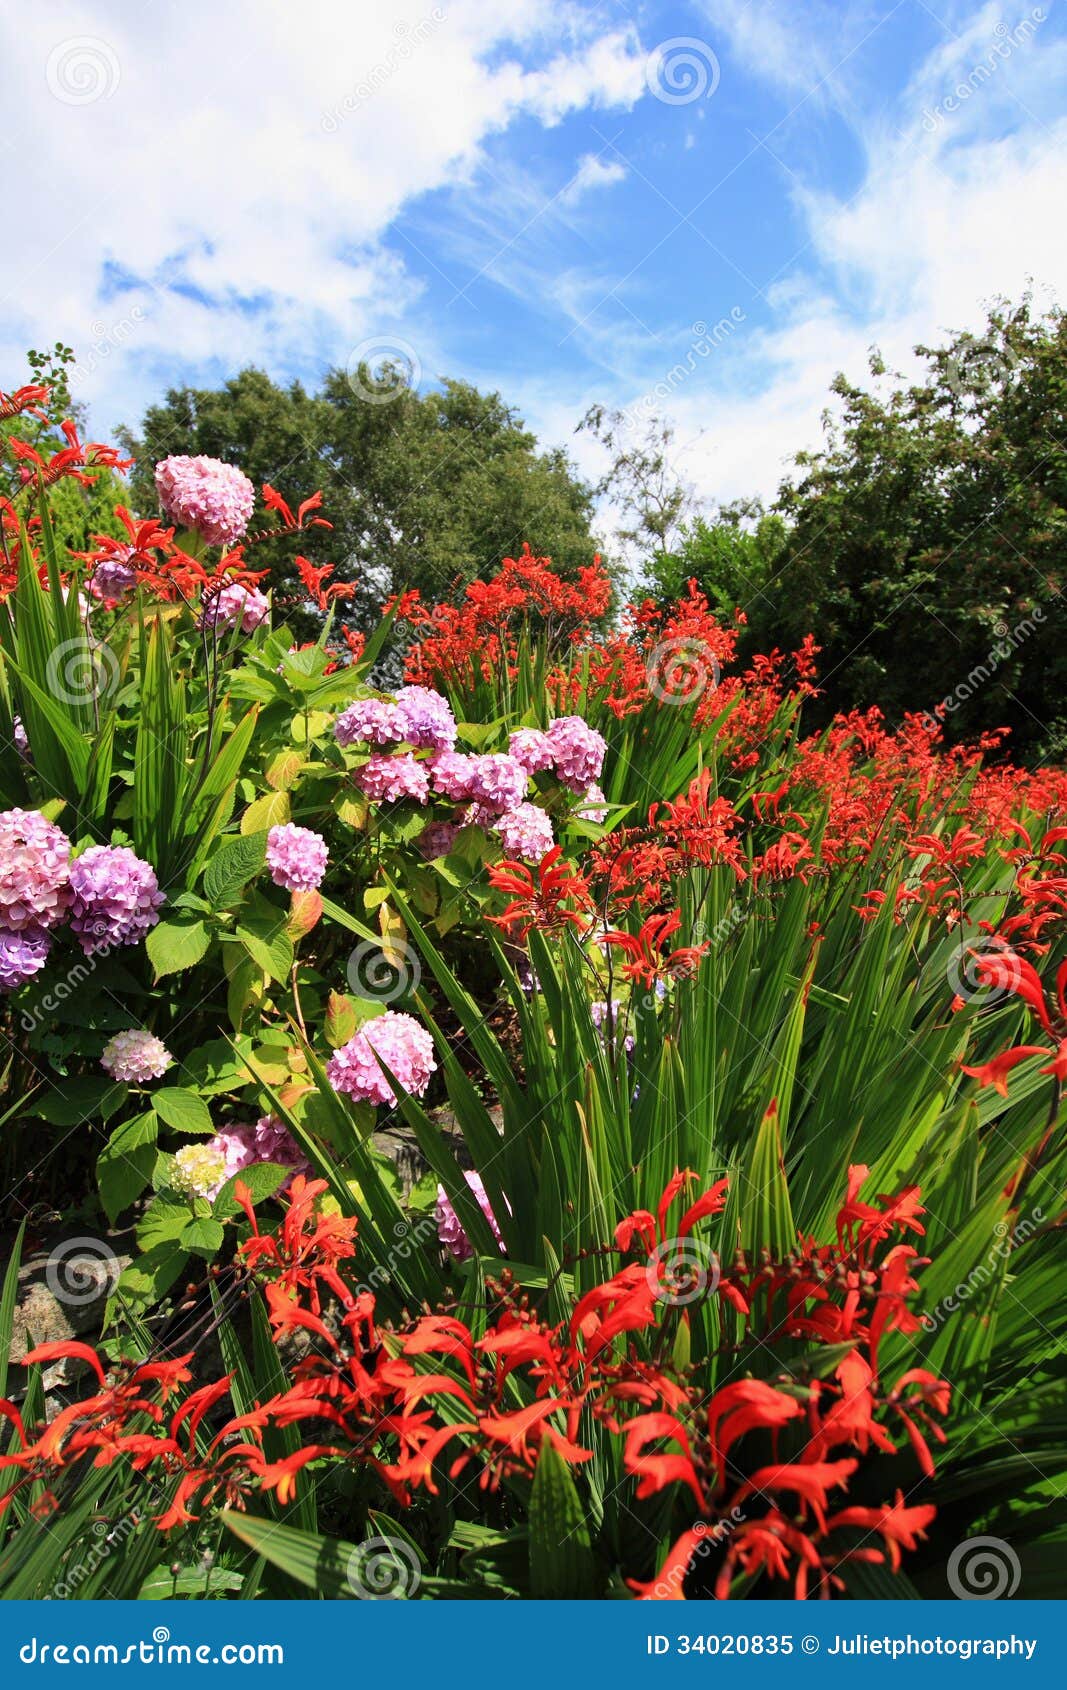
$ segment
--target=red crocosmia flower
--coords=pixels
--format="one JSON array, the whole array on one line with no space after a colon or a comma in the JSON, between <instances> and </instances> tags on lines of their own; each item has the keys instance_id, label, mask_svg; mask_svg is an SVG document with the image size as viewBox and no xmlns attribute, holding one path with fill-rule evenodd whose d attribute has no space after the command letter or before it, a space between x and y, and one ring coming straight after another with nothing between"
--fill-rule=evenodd
<instances>
[{"instance_id":1,"label":"red crocosmia flower","mask_svg":"<svg viewBox=\"0 0 1067 1690\"><path fill-rule=\"evenodd\" d=\"M901 1565L901 1550L914 1551L920 1539L925 1539L926 1530L936 1517L936 1507L932 1505L906 1506L902 1492L898 1489L893 1503L885 1508L850 1507L836 1513L827 1520L828 1533L840 1528L854 1527L880 1535L884 1541L892 1570L898 1572Z\"/></svg>"},{"instance_id":2,"label":"red crocosmia flower","mask_svg":"<svg viewBox=\"0 0 1067 1690\"><path fill-rule=\"evenodd\" d=\"M649 917L642 925L637 935L613 930L602 933L600 942L617 947L623 951L627 959L623 966L623 975L630 980L649 986L661 979L683 978L694 973L708 948L707 943L678 948L665 956L659 955L663 945L681 926L681 915L677 909L668 913Z\"/></svg>"},{"instance_id":3,"label":"red crocosmia flower","mask_svg":"<svg viewBox=\"0 0 1067 1690\"><path fill-rule=\"evenodd\" d=\"M559 933L569 925L584 930L592 904L586 879L562 859L562 848L556 845L542 858L535 871L520 862L506 860L488 870L490 885L511 895L511 901L501 915L488 917L493 923L505 929L511 937L522 940L533 926L546 933Z\"/></svg>"},{"instance_id":4,"label":"red crocosmia flower","mask_svg":"<svg viewBox=\"0 0 1067 1690\"><path fill-rule=\"evenodd\" d=\"M1015 1047L1000 1054L987 1063L975 1066L961 1065L961 1071L977 1080L981 1087L993 1086L1002 1097L1008 1097L1008 1076L1014 1067L1030 1057L1051 1054L1043 1047L1023 1045Z\"/></svg>"}]
</instances>

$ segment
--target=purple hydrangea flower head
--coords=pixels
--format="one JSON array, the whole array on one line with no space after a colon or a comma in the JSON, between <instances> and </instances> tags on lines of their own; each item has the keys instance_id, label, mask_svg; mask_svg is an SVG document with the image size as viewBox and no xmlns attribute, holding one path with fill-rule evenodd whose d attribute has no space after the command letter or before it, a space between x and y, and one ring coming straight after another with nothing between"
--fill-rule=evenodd
<instances>
[{"instance_id":1,"label":"purple hydrangea flower head","mask_svg":"<svg viewBox=\"0 0 1067 1690\"><path fill-rule=\"evenodd\" d=\"M553 767L553 749L546 733L535 729L518 729L510 735L509 753L531 776L539 772L549 770Z\"/></svg>"},{"instance_id":2,"label":"purple hydrangea flower head","mask_svg":"<svg viewBox=\"0 0 1067 1690\"><path fill-rule=\"evenodd\" d=\"M420 851L428 860L446 856L451 852L456 838L462 829L461 824L441 821L431 823L425 828L418 841Z\"/></svg>"},{"instance_id":3,"label":"purple hydrangea flower head","mask_svg":"<svg viewBox=\"0 0 1067 1690\"><path fill-rule=\"evenodd\" d=\"M494 825L502 840L508 856L538 863L555 843L551 820L544 810L531 802L525 802L498 817Z\"/></svg>"},{"instance_id":4,"label":"purple hydrangea flower head","mask_svg":"<svg viewBox=\"0 0 1067 1690\"><path fill-rule=\"evenodd\" d=\"M419 761L410 753L397 755L374 754L353 773L355 781L368 798L374 801L393 801L410 798L423 805L429 800L429 777L425 763Z\"/></svg>"},{"instance_id":5,"label":"purple hydrangea flower head","mask_svg":"<svg viewBox=\"0 0 1067 1690\"><path fill-rule=\"evenodd\" d=\"M28 735L21 717L15 713L12 723L13 743L18 754L24 761L31 762L32 758Z\"/></svg>"},{"instance_id":6,"label":"purple hydrangea flower head","mask_svg":"<svg viewBox=\"0 0 1067 1690\"><path fill-rule=\"evenodd\" d=\"M511 756L504 754L483 754L471 759L473 767L470 785L470 796L475 802L499 813L516 809L525 799L528 781L526 770Z\"/></svg>"},{"instance_id":7,"label":"purple hydrangea flower head","mask_svg":"<svg viewBox=\"0 0 1067 1690\"><path fill-rule=\"evenodd\" d=\"M377 1059L379 1053L391 1072L408 1093L419 1097L423 1094L437 1065L433 1057L433 1044L430 1034L410 1015L388 1010L366 1023L347 1044L336 1051L328 1062L327 1073L331 1086L356 1100L380 1104L395 1104L396 1097Z\"/></svg>"},{"instance_id":8,"label":"purple hydrangea flower head","mask_svg":"<svg viewBox=\"0 0 1067 1690\"><path fill-rule=\"evenodd\" d=\"M89 584L91 593L98 599L108 604L117 604L131 591L137 587L137 570L133 565L118 558L101 560L96 566Z\"/></svg>"},{"instance_id":9,"label":"purple hydrangea flower head","mask_svg":"<svg viewBox=\"0 0 1067 1690\"><path fill-rule=\"evenodd\" d=\"M352 702L337 718L334 725L334 734L338 743L344 747L358 742L374 745L394 745L405 741L407 733L407 721L397 705L382 699L371 698Z\"/></svg>"},{"instance_id":10,"label":"purple hydrangea flower head","mask_svg":"<svg viewBox=\"0 0 1067 1690\"><path fill-rule=\"evenodd\" d=\"M155 465L155 482L160 501L168 520L177 526L196 531L209 545L232 547L244 536L254 508L255 490L251 481L237 468L213 457L201 456L171 456Z\"/></svg>"},{"instance_id":11,"label":"purple hydrangea flower head","mask_svg":"<svg viewBox=\"0 0 1067 1690\"><path fill-rule=\"evenodd\" d=\"M415 747L439 751L450 751L454 748L457 734L457 724L447 700L435 690L415 685L409 685L400 689L396 696L396 705L406 726L402 737L405 742Z\"/></svg>"},{"instance_id":12,"label":"purple hydrangea flower head","mask_svg":"<svg viewBox=\"0 0 1067 1690\"><path fill-rule=\"evenodd\" d=\"M274 884L290 891L304 891L316 889L323 879L328 859L328 849L322 836L313 830L290 823L276 825L269 830L266 848L266 860Z\"/></svg>"},{"instance_id":13,"label":"purple hydrangea flower head","mask_svg":"<svg viewBox=\"0 0 1067 1690\"><path fill-rule=\"evenodd\" d=\"M270 602L258 589L231 582L207 601L203 607L201 621L204 627L218 631L240 625L242 633L251 633L269 616Z\"/></svg>"},{"instance_id":14,"label":"purple hydrangea flower head","mask_svg":"<svg viewBox=\"0 0 1067 1690\"><path fill-rule=\"evenodd\" d=\"M0 991L9 992L13 991L37 974L45 965L52 942L50 934L26 929L18 933L0 932Z\"/></svg>"},{"instance_id":15,"label":"purple hydrangea flower head","mask_svg":"<svg viewBox=\"0 0 1067 1690\"><path fill-rule=\"evenodd\" d=\"M460 1221L444 1187L438 1185L435 1215L440 1242L456 1260L463 1261L474 1253L469 1238ZM502 1245L502 1236L480 1176L475 1171L466 1171L464 1177L484 1214L498 1243Z\"/></svg>"},{"instance_id":16,"label":"purple hydrangea flower head","mask_svg":"<svg viewBox=\"0 0 1067 1690\"><path fill-rule=\"evenodd\" d=\"M70 924L87 956L116 947L139 943L158 920L158 910L164 901L154 870L127 847L92 846L71 865L70 878L74 898Z\"/></svg>"},{"instance_id":17,"label":"purple hydrangea flower head","mask_svg":"<svg viewBox=\"0 0 1067 1690\"><path fill-rule=\"evenodd\" d=\"M580 717L568 716L555 719L551 722L546 736L551 746L554 766L560 782L579 794L585 794L592 783L599 780L607 747L603 737Z\"/></svg>"},{"instance_id":18,"label":"purple hydrangea flower head","mask_svg":"<svg viewBox=\"0 0 1067 1690\"><path fill-rule=\"evenodd\" d=\"M439 795L461 802L469 801L472 797L476 771L474 758L454 751L445 751L430 759L426 764L434 790Z\"/></svg>"},{"instance_id":19,"label":"purple hydrangea flower head","mask_svg":"<svg viewBox=\"0 0 1067 1690\"><path fill-rule=\"evenodd\" d=\"M160 1077L173 1064L173 1058L161 1040L147 1031L135 1029L120 1032L114 1035L105 1047L100 1059L101 1067L117 1081L139 1085Z\"/></svg>"},{"instance_id":20,"label":"purple hydrangea flower head","mask_svg":"<svg viewBox=\"0 0 1067 1690\"><path fill-rule=\"evenodd\" d=\"M66 835L39 812L15 808L0 814L0 928L12 934L28 930L35 934L53 927L63 920L72 902L69 865L70 842Z\"/></svg>"}]
</instances>

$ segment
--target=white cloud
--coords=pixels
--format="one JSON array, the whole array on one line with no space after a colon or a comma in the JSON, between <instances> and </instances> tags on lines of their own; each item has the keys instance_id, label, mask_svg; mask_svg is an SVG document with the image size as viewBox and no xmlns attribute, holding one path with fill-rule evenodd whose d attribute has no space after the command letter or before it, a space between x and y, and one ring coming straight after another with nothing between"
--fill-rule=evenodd
<instances>
[{"instance_id":1,"label":"white cloud","mask_svg":"<svg viewBox=\"0 0 1067 1690\"><path fill-rule=\"evenodd\" d=\"M472 178L488 139L524 115L552 126L574 110L629 106L644 89L644 55L629 26L607 29L578 6L523 0L501 7L491 0L377 0L373 8L341 0L302 0L298 6L264 6L253 0L186 0L135 9L117 0L81 5L61 2L4 13L0 36L4 83L6 220L20 238L6 242L0 366L17 374L26 345L67 338L86 365L81 394L113 418L137 416L147 388L172 379L183 363L222 375L249 361L316 372L371 334L399 332L419 293L411 271L381 244L390 222L412 197ZM419 353L427 370L442 362L426 325Z\"/></svg>"},{"instance_id":2,"label":"white cloud","mask_svg":"<svg viewBox=\"0 0 1067 1690\"><path fill-rule=\"evenodd\" d=\"M618 161L602 159L595 154L585 153L580 159L574 175L560 196L561 202L568 206L574 205L590 191L610 186L625 179L627 173L625 165Z\"/></svg>"}]
</instances>

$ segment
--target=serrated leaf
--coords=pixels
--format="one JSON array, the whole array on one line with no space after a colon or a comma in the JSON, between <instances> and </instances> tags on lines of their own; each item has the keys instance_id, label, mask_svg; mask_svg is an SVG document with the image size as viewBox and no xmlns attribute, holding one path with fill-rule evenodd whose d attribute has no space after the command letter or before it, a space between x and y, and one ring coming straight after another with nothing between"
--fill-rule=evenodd
<instances>
[{"instance_id":1,"label":"serrated leaf","mask_svg":"<svg viewBox=\"0 0 1067 1690\"><path fill-rule=\"evenodd\" d=\"M157 981L167 975L185 970L201 961L210 944L210 932L203 919L187 922L161 922L150 931L146 940L146 948Z\"/></svg>"},{"instance_id":2,"label":"serrated leaf","mask_svg":"<svg viewBox=\"0 0 1067 1690\"><path fill-rule=\"evenodd\" d=\"M215 908L226 908L243 893L246 886L261 870L265 862L266 844L266 829L227 840L211 858L204 875L204 893Z\"/></svg>"}]
</instances>

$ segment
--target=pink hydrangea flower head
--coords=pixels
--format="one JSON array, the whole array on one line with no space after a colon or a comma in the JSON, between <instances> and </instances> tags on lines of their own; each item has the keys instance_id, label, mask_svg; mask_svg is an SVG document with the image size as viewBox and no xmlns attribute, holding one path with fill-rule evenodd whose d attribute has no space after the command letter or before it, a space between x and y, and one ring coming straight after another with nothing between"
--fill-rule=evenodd
<instances>
[{"instance_id":1,"label":"pink hydrangea flower head","mask_svg":"<svg viewBox=\"0 0 1067 1690\"><path fill-rule=\"evenodd\" d=\"M508 857L539 863L546 853L551 850L555 842L551 820L544 810L531 802L524 802L511 811L506 812L497 819L494 825L503 842Z\"/></svg>"},{"instance_id":2,"label":"pink hydrangea flower head","mask_svg":"<svg viewBox=\"0 0 1067 1690\"><path fill-rule=\"evenodd\" d=\"M27 929L17 933L0 932L0 991L10 992L15 990L37 974L45 966L52 941L50 934Z\"/></svg>"},{"instance_id":3,"label":"pink hydrangea flower head","mask_svg":"<svg viewBox=\"0 0 1067 1690\"><path fill-rule=\"evenodd\" d=\"M441 821L429 824L420 836L418 842L420 850L428 860L448 856L461 829L461 824Z\"/></svg>"},{"instance_id":4,"label":"pink hydrangea flower head","mask_svg":"<svg viewBox=\"0 0 1067 1690\"><path fill-rule=\"evenodd\" d=\"M463 1261L474 1253L470 1241L443 1186L438 1185L435 1215L440 1242L456 1260ZM480 1176L475 1171L466 1171L464 1177L484 1214L498 1243L502 1245L502 1236Z\"/></svg>"},{"instance_id":5,"label":"pink hydrangea flower head","mask_svg":"<svg viewBox=\"0 0 1067 1690\"><path fill-rule=\"evenodd\" d=\"M101 1067L116 1081L139 1085L160 1077L173 1064L173 1057L159 1038L144 1030L135 1029L120 1032L114 1035L104 1048L100 1060Z\"/></svg>"},{"instance_id":6,"label":"pink hydrangea flower head","mask_svg":"<svg viewBox=\"0 0 1067 1690\"><path fill-rule=\"evenodd\" d=\"M237 467L208 456L170 456L155 466L155 483L162 507L169 521L178 526L195 531L210 545L230 547L240 541L246 532L255 504L255 490L251 481Z\"/></svg>"},{"instance_id":7,"label":"pink hydrangea flower head","mask_svg":"<svg viewBox=\"0 0 1067 1690\"><path fill-rule=\"evenodd\" d=\"M405 741L407 732L407 721L397 705L382 699L371 698L352 702L337 718L334 725L334 734L338 743L343 746L359 743L382 746L398 744Z\"/></svg>"},{"instance_id":8,"label":"pink hydrangea flower head","mask_svg":"<svg viewBox=\"0 0 1067 1690\"><path fill-rule=\"evenodd\" d=\"M331 1086L356 1100L380 1104L395 1104L396 1097L377 1059L379 1054L405 1091L417 1097L423 1094L437 1065L433 1057L433 1044L430 1034L410 1015L389 1010L366 1023L346 1045L336 1051L328 1062L327 1073Z\"/></svg>"},{"instance_id":9,"label":"pink hydrangea flower head","mask_svg":"<svg viewBox=\"0 0 1067 1690\"><path fill-rule=\"evenodd\" d=\"M405 724L404 741L414 747L442 751L451 751L455 745L457 730L455 719L446 699L435 690L415 685L407 685L396 694L396 705Z\"/></svg>"},{"instance_id":10,"label":"pink hydrangea flower head","mask_svg":"<svg viewBox=\"0 0 1067 1690\"><path fill-rule=\"evenodd\" d=\"M509 753L526 771L531 776L539 772L549 770L553 767L553 750L547 734L538 729L518 729L510 735Z\"/></svg>"},{"instance_id":11,"label":"pink hydrangea flower head","mask_svg":"<svg viewBox=\"0 0 1067 1690\"><path fill-rule=\"evenodd\" d=\"M606 797L600 787L594 783L583 796L583 801L575 810L576 816L600 825L606 820L608 809Z\"/></svg>"},{"instance_id":12,"label":"pink hydrangea flower head","mask_svg":"<svg viewBox=\"0 0 1067 1690\"><path fill-rule=\"evenodd\" d=\"M410 798L423 805L429 800L429 777L425 763L418 761L411 752L399 755L374 754L354 772L354 779L366 796L372 800L389 802Z\"/></svg>"},{"instance_id":13,"label":"pink hydrangea flower head","mask_svg":"<svg viewBox=\"0 0 1067 1690\"><path fill-rule=\"evenodd\" d=\"M599 780L607 747L603 737L580 717L568 716L554 719L550 724L547 735L552 751L554 767L560 782L579 794L585 794L592 783Z\"/></svg>"},{"instance_id":14,"label":"pink hydrangea flower head","mask_svg":"<svg viewBox=\"0 0 1067 1690\"><path fill-rule=\"evenodd\" d=\"M204 627L218 631L239 625L243 633L251 633L269 616L270 606L268 599L256 588L232 582L219 591L205 603L202 610L201 621Z\"/></svg>"},{"instance_id":15,"label":"pink hydrangea flower head","mask_svg":"<svg viewBox=\"0 0 1067 1690\"><path fill-rule=\"evenodd\" d=\"M313 830L290 823L276 825L269 830L266 848L266 860L274 884L290 891L304 891L316 889L323 879L328 859L328 849L322 836Z\"/></svg>"},{"instance_id":16,"label":"pink hydrangea flower head","mask_svg":"<svg viewBox=\"0 0 1067 1690\"><path fill-rule=\"evenodd\" d=\"M468 801L472 798L476 771L474 758L454 751L445 751L430 759L427 764L433 789L439 795L460 802Z\"/></svg>"},{"instance_id":17,"label":"pink hydrangea flower head","mask_svg":"<svg viewBox=\"0 0 1067 1690\"><path fill-rule=\"evenodd\" d=\"M207 1142L207 1148L222 1152L224 1159L224 1172L217 1185L204 1194L213 1199L229 1179L251 1166L266 1163L291 1167L294 1174L308 1169L309 1163L283 1123L270 1115L264 1115L253 1124L240 1124L223 1128ZM281 1188L289 1183L290 1175Z\"/></svg>"},{"instance_id":18,"label":"pink hydrangea flower head","mask_svg":"<svg viewBox=\"0 0 1067 1690\"><path fill-rule=\"evenodd\" d=\"M131 591L136 588L138 579L134 565L117 558L101 560L95 567L89 586L91 594L106 604L116 605Z\"/></svg>"},{"instance_id":19,"label":"pink hydrangea flower head","mask_svg":"<svg viewBox=\"0 0 1067 1690\"><path fill-rule=\"evenodd\" d=\"M469 794L475 802L499 813L516 809L525 799L528 782L527 772L514 758L505 754L484 754L472 758L473 772Z\"/></svg>"},{"instance_id":20,"label":"pink hydrangea flower head","mask_svg":"<svg viewBox=\"0 0 1067 1690\"><path fill-rule=\"evenodd\" d=\"M70 879L74 897L71 913L71 925L86 956L117 947L137 944L158 921L158 910L164 901L153 868L127 847L92 846L70 866Z\"/></svg>"},{"instance_id":21,"label":"pink hydrangea flower head","mask_svg":"<svg viewBox=\"0 0 1067 1690\"><path fill-rule=\"evenodd\" d=\"M62 831L37 811L15 808L0 814L0 928L12 934L28 930L35 933L55 927L65 916L72 902L69 867L70 841Z\"/></svg>"}]
</instances>

